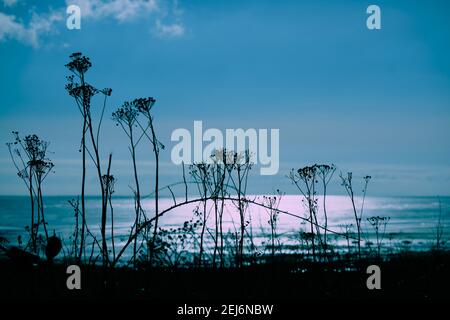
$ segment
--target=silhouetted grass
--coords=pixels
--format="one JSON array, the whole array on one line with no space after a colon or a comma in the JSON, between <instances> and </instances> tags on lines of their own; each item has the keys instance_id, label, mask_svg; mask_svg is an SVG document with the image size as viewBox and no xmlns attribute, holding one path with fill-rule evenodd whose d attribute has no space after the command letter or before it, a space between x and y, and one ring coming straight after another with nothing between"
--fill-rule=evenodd
<instances>
[{"instance_id":1,"label":"silhouetted grass","mask_svg":"<svg viewBox=\"0 0 450 320\"><path fill-rule=\"evenodd\" d=\"M0 280L2 284L1 297L6 298L77 298L86 299L111 297L120 298L148 298L153 300L180 301L217 301L270 299L270 301L280 301L322 299L448 299L448 288L450 284L450 252L423 252L395 255L384 261L364 259L350 266L347 261L324 262L299 261L293 256L280 257L272 263L240 268L230 268L225 270L193 267L176 269L166 268L156 268L135 270L123 267L112 269L105 273L103 268L98 266L82 266L82 290L69 291L66 287L65 265L60 264L31 267L19 267L8 260L0 260ZM368 290L365 283L367 278L365 271L367 266L375 263L381 266L382 274L382 290Z\"/></svg>"}]
</instances>

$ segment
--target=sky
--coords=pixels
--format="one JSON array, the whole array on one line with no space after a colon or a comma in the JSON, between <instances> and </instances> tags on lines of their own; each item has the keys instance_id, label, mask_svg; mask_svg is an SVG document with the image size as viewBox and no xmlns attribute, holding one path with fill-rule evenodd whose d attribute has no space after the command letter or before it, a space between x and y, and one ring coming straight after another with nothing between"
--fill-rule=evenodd
<instances>
[{"instance_id":1,"label":"sky","mask_svg":"<svg viewBox=\"0 0 450 320\"><path fill-rule=\"evenodd\" d=\"M448 18L449 1L265 1L80 0L50 1L0 0L0 143L0 195L26 194L26 189L17 176L5 144L12 139L11 132L16 130L24 135L33 133L50 142L50 156L55 164L54 172L47 179L44 193L51 195L74 195L79 193L81 166L79 149L82 119L73 101L64 89L68 72L64 66L72 52L82 52L90 58L94 66L88 72L88 81L99 88L110 87L114 91L108 103L101 139L102 160L113 152L113 173L118 179L116 194L129 195L132 169L125 136L112 122L110 114L125 101L140 97L153 96L157 101L153 110L159 138L166 146L162 154L161 177L163 184L181 181L181 168L171 163L170 152L175 143L170 140L171 132L179 127L193 131L194 120L202 120L204 128L263 128L280 130L280 169L276 176L261 176L254 169L248 191L252 193L270 193L278 188L287 193L295 192L286 177L290 169L316 163L334 163L341 172L354 171L356 184L366 175L373 176L368 194L380 196L427 195L450 195L450 22ZM138 150L138 165L150 191L154 164L149 143L142 143ZM68 30L66 9L71 3L81 7L81 30ZM366 9L373 3L381 8L381 30L368 30ZM88 179L91 194L96 192L95 172L90 168ZM336 195L344 192L336 176L330 191Z\"/></svg>"}]
</instances>

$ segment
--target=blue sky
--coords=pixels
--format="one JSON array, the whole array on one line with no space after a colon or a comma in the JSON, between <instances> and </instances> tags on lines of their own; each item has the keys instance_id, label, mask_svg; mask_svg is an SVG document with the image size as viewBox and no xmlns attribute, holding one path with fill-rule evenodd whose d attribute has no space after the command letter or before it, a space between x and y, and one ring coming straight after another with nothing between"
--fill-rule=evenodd
<instances>
[{"instance_id":1,"label":"blue sky","mask_svg":"<svg viewBox=\"0 0 450 320\"><path fill-rule=\"evenodd\" d=\"M128 194L131 170L125 138L108 117L123 101L143 96L156 97L155 116L160 139L168 146L163 155L163 183L180 181L181 169L170 162L171 132L177 128L193 129L193 120L202 120L205 128L280 128L280 171L277 176L260 178L256 173L249 190L256 193L270 192L278 187L290 194L294 191L284 176L290 169L317 162L334 163L343 171L353 170L358 178L368 173L374 177L370 192L376 195L449 195L450 178L450 26L448 1L216 1L153 1L121 0L44 1L4 0L0 2L0 140L4 144L11 139L10 132L15 129L24 134L34 133L51 142L51 156L55 163L55 173L48 178L47 194L75 194L79 192L80 168L78 148L80 139L81 119L75 106L64 90L65 77L68 73L64 66L72 52L81 51L91 58L94 67L88 73L89 81L99 87L113 88L102 138L102 157L113 151L113 169L118 179L118 193ZM16 176L5 145L0 150L0 194L20 194L26 191ZM82 9L82 30L68 30L65 26L67 4L79 4ZM382 30L368 30L366 9L371 3L381 7ZM139 165L145 179L150 180L152 172L150 146L143 144L139 151ZM336 180L333 193L342 193ZM90 178L95 185L95 175L92 171Z\"/></svg>"}]
</instances>

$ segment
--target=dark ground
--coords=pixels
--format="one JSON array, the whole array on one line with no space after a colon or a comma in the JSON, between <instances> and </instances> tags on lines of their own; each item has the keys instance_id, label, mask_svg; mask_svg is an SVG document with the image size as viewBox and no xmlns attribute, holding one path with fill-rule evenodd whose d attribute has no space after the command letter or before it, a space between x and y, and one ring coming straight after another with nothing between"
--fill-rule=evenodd
<instances>
[{"instance_id":1,"label":"dark ground","mask_svg":"<svg viewBox=\"0 0 450 320\"><path fill-rule=\"evenodd\" d=\"M388 261L381 262L371 261L363 261L348 270L349 263L321 263L313 264L309 262L298 263L286 262L270 265L261 265L239 269L214 270L208 269L158 269L134 271L126 268L117 268L106 272L100 267L81 266L82 290L68 290L66 286L67 275L65 266L61 264L32 266L17 265L6 259L0 261L1 299L50 299L54 298L63 299L130 298L172 301L193 301L200 302L223 301L302 301L312 299L324 299L328 300L355 299L370 300L387 299L404 300L408 299L431 300L450 299L450 253L411 253L394 256ZM381 269L381 290L368 290L366 286L366 267L371 264L378 264Z\"/></svg>"}]
</instances>

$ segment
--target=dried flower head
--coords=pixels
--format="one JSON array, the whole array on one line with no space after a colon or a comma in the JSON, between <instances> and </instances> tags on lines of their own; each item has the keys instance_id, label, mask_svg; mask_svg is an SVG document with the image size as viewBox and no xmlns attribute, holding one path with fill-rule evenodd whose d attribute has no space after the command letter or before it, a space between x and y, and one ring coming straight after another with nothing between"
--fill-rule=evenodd
<instances>
[{"instance_id":1,"label":"dried flower head","mask_svg":"<svg viewBox=\"0 0 450 320\"><path fill-rule=\"evenodd\" d=\"M73 53L70 57L70 62L65 65L69 70L79 75L83 74L89 70L89 69L92 65L89 58L83 55L79 52L75 52L77 53Z\"/></svg>"},{"instance_id":2,"label":"dried flower head","mask_svg":"<svg viewBox=\"0 0 450 320\"><path fill-rule=\"evenodd\" d=\"M150 111L155 103L156 101L154 98L150 97L146 98L138 98L132 101L132 103L134 106L138 111L139 112L147 116L151 115L150 114Z\"/></svg>"},{"instance_id":3,"label":"dried flower head","mask_svg":"<svg viewBox=\"0 0 450 320\"><path fill-rule=\"evenodd\" d=\"M125 102L122 106L117 109L112 115L112 119L117 123L117 125L121 124L125 124L130 127L134 125L137 117L139 113L138 112L138 111L134 106L132 102Z\"/></svg>"}]
</instances>

